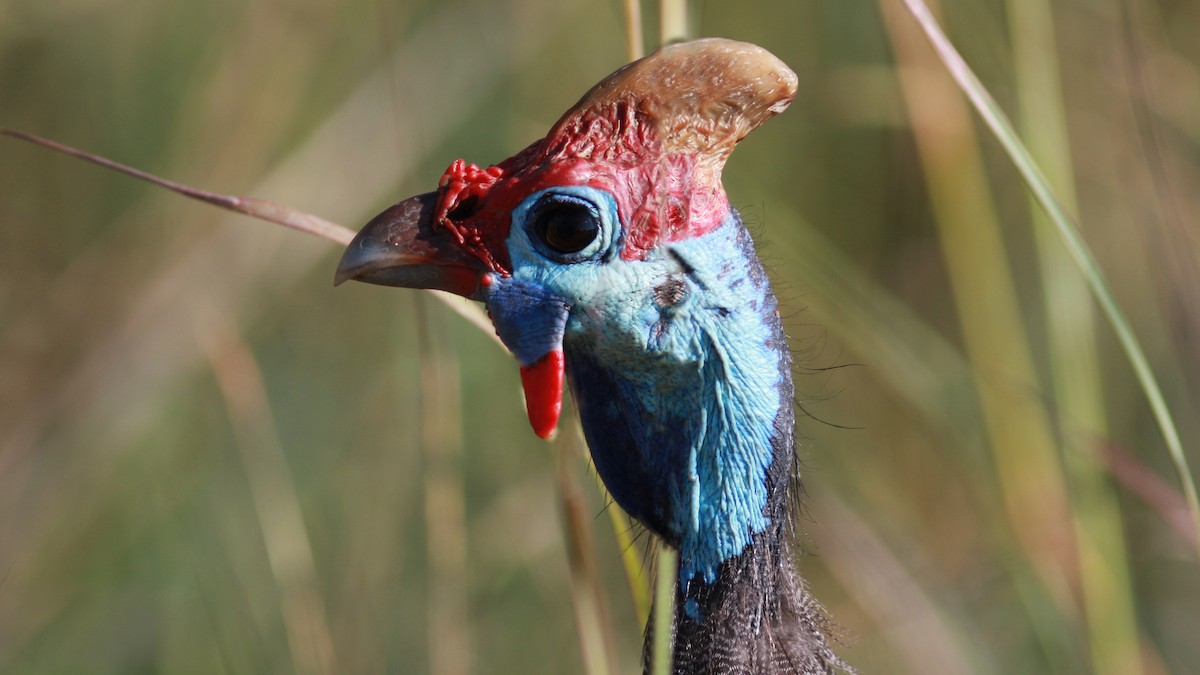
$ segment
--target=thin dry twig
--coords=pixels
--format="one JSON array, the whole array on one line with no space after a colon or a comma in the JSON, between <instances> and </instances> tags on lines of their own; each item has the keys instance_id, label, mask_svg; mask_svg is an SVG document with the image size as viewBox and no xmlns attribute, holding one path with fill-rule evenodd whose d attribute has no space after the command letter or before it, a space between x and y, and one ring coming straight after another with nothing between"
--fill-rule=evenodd
<instances>
[{"instance_id":1,"label":"thin dry twig","mask_svg":"<svg viewBox=\"0 0 1200 675\"><path fill-rule=\"evenodd\" d=\"M220 194L195 188L169 180L88 152L28 133L0 126L0 134L19 139L114 170L200 201L321 237L343 245L348 245L355 233L347 228L314 215L262 199Z\"/></svg>"},{"instance_id":2,"label":"thin dry twig","mask_svg":"<svg viewBox=\"0 0 1200 675\"><path fill-rule=\"evenodd\" d=\"M341 225L306 212L263 199L222 194L191 187L49 139L10 128L0 127L0 135L5 135L38 145L136 178L202 202L323 238L343 246L349 245L356 232ZM438 291L429 291L435 298L502 346L489 320L480 308L464 298Z\"/></svg>"},{"instance_id":3,"label":"thin dry twig","mask_svg":"<svg viewBox=\"0 0 1200 675\"><path fill-rule=\"evenodd\" d=\"M641 19L641 5L640 0L624 0L623 4L626 28L626 44L627 58L631 62L640 58L644 55L644 42Z\"/></svg>"}]
</instances>

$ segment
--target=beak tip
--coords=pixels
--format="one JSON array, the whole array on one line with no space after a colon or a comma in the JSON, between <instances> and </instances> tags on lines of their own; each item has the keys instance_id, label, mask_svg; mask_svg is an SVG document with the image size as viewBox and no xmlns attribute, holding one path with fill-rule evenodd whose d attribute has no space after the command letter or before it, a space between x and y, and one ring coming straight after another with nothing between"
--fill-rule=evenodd
<instances>
[{"instance_id":1,"label":"beak tip","mask_svg":"<svg viewBox=\"0 0 1200 675\"><path fill-rule=\"evenodd\" d=\"M370 255L364 255L363 246L361 242L352 242L343 253L340 259L334 275L333 284L336 288L347 281L359 278L373 259Z\"/></svg>"},{"instance_id":2,"label":"beak tip","mask_svg":"<svg viewBox=\"0 0 1200 675\"><path fill-rule=\"evenodd\" d=\"M475 294L484 270L481 263L433 231L430 219L437 196L436 192L421 195L402 201L379 214L360 230L345 249L334 276L334 286L350 281L411 288L429 288L449 291L468 298Z\"/></svg>"}]
</instances>

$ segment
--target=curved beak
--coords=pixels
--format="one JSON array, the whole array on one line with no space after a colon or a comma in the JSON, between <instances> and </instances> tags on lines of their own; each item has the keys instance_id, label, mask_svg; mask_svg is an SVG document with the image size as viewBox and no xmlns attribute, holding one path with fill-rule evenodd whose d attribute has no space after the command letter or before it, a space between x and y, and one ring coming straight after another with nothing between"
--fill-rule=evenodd
<instances>
[{"instance_id":1,"label":"curved beak","mask_svg":"<svg viewBox=\"0 0 1200 675\"><path fill-rule=\"evenodd\" d=\"M389 286L443 290L470 298L477 294L486 267L476 258L458 248L452 241L433 231L432 216L437 196L436 191L409 198L383 211L362 228L347 247L337 268L334 285L350 280Z\"/></svg>"},{"instance_id":2,"label":"curved beak","mask_svg":"<svg viewBox=\"0 0 1200 675\"><path fill-rule=\"evenodd\" d=\"M379 214L360 230L344 252L335 275L335 286L349 280L391 286L442 290L479 300L484 275L490 271L480 260L462 250L450 239L433 230L432 219L438 193L427 193L402 201ZM536 433L543 438L550 438L554 433L561 412L564 374L563 336L568 315L566 303L536 284L514 282L504 285L494 284L487 303L498 335L520 363L529 419Z\"/></svg>"}]
</instances>

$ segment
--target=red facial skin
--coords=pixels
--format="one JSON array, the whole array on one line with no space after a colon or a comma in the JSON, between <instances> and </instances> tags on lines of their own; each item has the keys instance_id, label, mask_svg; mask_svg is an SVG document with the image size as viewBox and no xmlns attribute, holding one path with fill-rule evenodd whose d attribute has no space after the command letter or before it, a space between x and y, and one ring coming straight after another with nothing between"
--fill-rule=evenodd
<instances>
[{"instance_id":1,"label":"red facial skin","mask_svg":"<svg viewBox=\"0 0 1200 675\"><path fill-rule=\"evenodd\" d=\"M715 39L669 46L624 67L596 85L556 123L547 136L511 158L485 169L456 159L441 178L432 226L501 277L512 276L512 262L505 243L512 227L511 213L530 194L557 186L587 186L610 193L616 201L623 238L621 257L627 261L641 260L658 245L701 236L720 226L730 212L720 173L733 147L764 120L782 111L796 95L797 77L781 62L760 47ZM535 432L544 439L552 435L561 410L564 358L560 347L521 369L528 413ZM494 281L484 274L482 286Z\"/></svg>"},{"instance_id":2,"label":"red facial skin","mask_svg":"<svg viewBox=\"0 0 1200 675\"><path fill-rule=\"evenodd\" d=\"M510 159L486 169L456 159L442 177L433 221L461 246L498 274L508 276L513 272L505 243L511 228L511 213L527 195L551 186L585 185L610 192L617 202L621 223L626 223L623 259L640 259L658 243L698 236L719 225L728 211L728 203L719 182L705 190L694 178L695 155L663 153L650 125L640 120L633 106L621 104L585 112L567 124L559 124L551 134ZM538 437L545 439L552 437L561 413L564 376L564 354L555 349L533 364L520 369L530 423Z\"/></svg>"},{"instance_id":3,"label":"red facial skin","mask_svg":"<svg viewBox=\"0 0 1200 675\"><path fill-rule=\"evenodd\" d=\"M713 163L712 153L665 152L651 120L634 105L623 102L584 110L561 121L550 134L509 159L485 169L456 159L441 178L439 200L434 215L435 223L491 269L505 275L511 274L511 263L504 244L511 226L510 213L526 196L544 188L565 185L587 185L613 194L624 229L625 242L621 255L626 260L641 259L658 244L702 235L721 224L730 207L719 181L719 171L696 170L698 166Z\"/></svg>"}]
</instances>

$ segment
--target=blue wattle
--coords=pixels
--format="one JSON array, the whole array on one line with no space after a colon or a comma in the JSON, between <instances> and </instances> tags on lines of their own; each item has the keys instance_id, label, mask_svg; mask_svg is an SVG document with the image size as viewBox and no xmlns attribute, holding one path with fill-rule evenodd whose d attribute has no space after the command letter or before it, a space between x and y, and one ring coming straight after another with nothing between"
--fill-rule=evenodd
<instances>
[{"instance_id":1,"label":"blue wattle","mask_svg":"<svg viewBox=\"0 0 1200 675\"><path fill-rule=\"evenodd\" d=\"M540 284L534 282L511 279L497 279L488 290L485 302L498 335L522 366L532 365L552 350L560 350L569 309L565 301Z\"/></svg>"}]
</instances>

